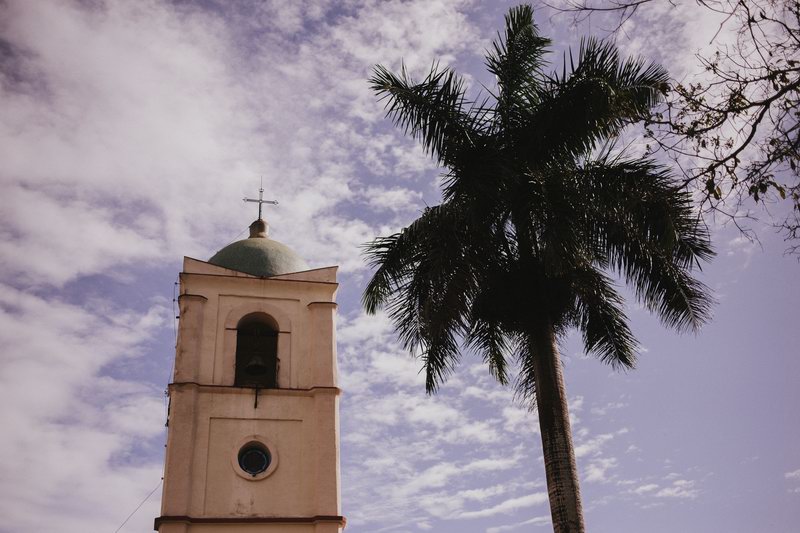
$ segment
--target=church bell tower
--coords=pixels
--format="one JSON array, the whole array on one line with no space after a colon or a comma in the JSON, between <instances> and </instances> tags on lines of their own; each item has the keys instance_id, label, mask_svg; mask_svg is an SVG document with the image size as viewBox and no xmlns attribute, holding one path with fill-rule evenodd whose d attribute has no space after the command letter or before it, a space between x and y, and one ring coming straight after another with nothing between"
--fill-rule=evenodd
<instances>
[{"instance_id":1,"label":"church bell tower","mask_svg":"<svg viewBox=\"0 0 800 533\"><path fill-rule=\"evenodd\" d=\"M344 528L340 499L338 399L335 330L336 267L311 269L288 247L267 237L268 225L259 217L250 227L250 237L226 246L206 262L186 257L180 277L180 322L173 381L169 386L170 405L161 516L155 519L155 529L161 533L244 533L248 532L337 533Z\"/></svg>"}]
</instances>

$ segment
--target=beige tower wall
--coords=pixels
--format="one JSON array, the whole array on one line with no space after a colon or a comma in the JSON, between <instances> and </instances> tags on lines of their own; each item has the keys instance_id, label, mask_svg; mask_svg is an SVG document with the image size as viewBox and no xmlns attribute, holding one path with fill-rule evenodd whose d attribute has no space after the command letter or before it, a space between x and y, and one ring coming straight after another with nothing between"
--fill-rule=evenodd
<instances>
[{"instance_id":1,"label":"beige tower wall","mask_svg":"<svg viewBox=\"0 0 800 533\"><path fill-rule=\"evenodd\" d=\"M180 325L173 382L170 386L170 412L162 511L155 528L162 533L225 533L260 532L333 533L343 528L340 499L338 397L335 339L336 290L335 267L268 278L258 278L187 258L180 279ZM234 388L236 340L236 325L243 316L255 312L266 313L278 324L278 389ZM255 478L240 470L236 456L243 445L253 440L266 444L273 455L273 466Z\"/></svg>"}]
</instances>

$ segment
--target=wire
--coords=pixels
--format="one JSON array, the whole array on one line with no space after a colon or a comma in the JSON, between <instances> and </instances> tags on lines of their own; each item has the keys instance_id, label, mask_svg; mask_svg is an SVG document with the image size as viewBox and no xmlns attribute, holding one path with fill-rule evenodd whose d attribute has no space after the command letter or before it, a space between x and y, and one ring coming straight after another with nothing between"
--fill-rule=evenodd
<instances>
[{"instance_id":1,"label":"wire","mask_svg":"<svg viewBox=\"0 0 800 533\"><path fill-rule=\"evenodd\" d=\"M125 525L130 519L144 504L160 487L163 482L163 477L157 485L142 501L136 508L133 512L131 512L122 524L116 529L114 533L118 533Z\"/></svg>"},{"instance_id":2,"label":"wire","mask_svg":"<svg viewBox=\"0 0 800 533\"><path fill-rule=\"evenodd\" d=\"M228 244L233 244L231 243L236 242L239 237L249 230L249 227L243 230L231 240Z\"/></svg>"},{"instance_id":3,"label":"wire","mask_svg":"<svg viewBox=\"0 0 800 533\"><path fill-rule=\"evenodd\" d=\"M172 300L173 321L174 340L177 347L177 327L176 322L179 316L177 312L176 305L178 300L177 293L179 282L175 281L173 285L173 298Z\"/></svg>"}]
</instances>

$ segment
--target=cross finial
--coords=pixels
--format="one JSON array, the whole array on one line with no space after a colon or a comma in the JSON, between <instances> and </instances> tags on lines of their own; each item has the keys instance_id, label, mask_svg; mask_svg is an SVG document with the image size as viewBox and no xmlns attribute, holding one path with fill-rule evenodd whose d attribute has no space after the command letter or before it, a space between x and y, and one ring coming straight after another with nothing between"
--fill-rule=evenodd
<instances>
[{"instance_id":1,"label":"cross finial","mask_svg":"<svg viewBox=\"0 0 800 533\"><path fill-rule=\"evenodd\" d=\"M279 203L274 200L263 200L263 193L264 192L263 185L263 179L262 184L259 190L259 199L252 199L245 197L243 202L249 202L258 203L258 220L262 219L262 205L265 204L277 205Z\"/></svg>"}]
</instances>

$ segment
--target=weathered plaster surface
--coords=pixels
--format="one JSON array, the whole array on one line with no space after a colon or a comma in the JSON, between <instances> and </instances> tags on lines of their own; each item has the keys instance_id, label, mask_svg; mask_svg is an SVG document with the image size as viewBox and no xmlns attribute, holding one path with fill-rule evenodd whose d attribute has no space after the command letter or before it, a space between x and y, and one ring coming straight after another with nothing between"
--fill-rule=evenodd
<instances>
[{"instance_id":1,"label":"weathered plaster surface","mask_svg":"<svg viewBox=\"0 0 800 533\"><path fill-rule=\"evenodd\" d=\"M186 257L180 279L180 325L173 382L170 386L170 412L162 511L161 533L296 532L334 533L343 529L335 518L341 515L340 492L338 403L335 328L336 267L265 278L259 278ZM278 326L279 389L259 389L257 406L255 389L234 387L236 325L241 318L252 312L267 313ZM253 481L237 471L235 456L244 441L252 436L262 436L277 456L278 467Z\"/></svg>"}]
</instances>

